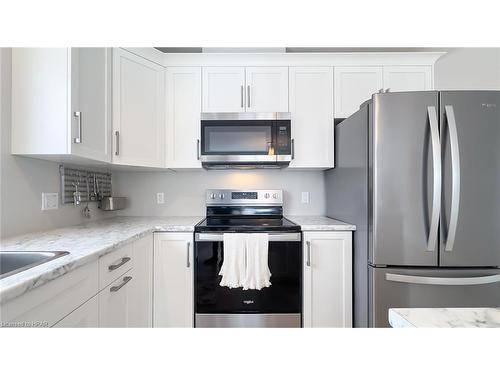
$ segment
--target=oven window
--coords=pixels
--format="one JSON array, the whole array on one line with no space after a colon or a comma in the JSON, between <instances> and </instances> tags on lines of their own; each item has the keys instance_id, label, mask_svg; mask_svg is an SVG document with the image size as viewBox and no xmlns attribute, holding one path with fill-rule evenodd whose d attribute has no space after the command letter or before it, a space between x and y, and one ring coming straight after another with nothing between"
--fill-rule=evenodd
<instances>
[{"instance_id":1,"label":"oven window","mask_svg":"<svg viewBox=\"0 0 500 375\"><path fill-rule=\"evenodd\" d=\"M223 242L196 242L195 288L196 300L196 313L301 313L302 302L301 284L302 280L302 259L301 242L269 242L269 250L268 261L271 274L271 286L260 290L244 290L240 288L230 289L219 285L221 278L218 274L223 261Z\"/></svg>"},{"instance_id":2,"label":"oven window","mask_svg":"<svg viewBox=\"0 0 500 375\"><path fill-rule=\"evenodd\" d=\"M273 141L273 128L272 124L256 125L251 125L247 124L243 121L238 121L239 125L235 125L231 121L229 126L222 121L212 125L204 125L202 128L202 148L203 154L235 154L239 155L252 154L259 154L266 155L275 153L272 147Z\"/></svg>"}]
</instances>

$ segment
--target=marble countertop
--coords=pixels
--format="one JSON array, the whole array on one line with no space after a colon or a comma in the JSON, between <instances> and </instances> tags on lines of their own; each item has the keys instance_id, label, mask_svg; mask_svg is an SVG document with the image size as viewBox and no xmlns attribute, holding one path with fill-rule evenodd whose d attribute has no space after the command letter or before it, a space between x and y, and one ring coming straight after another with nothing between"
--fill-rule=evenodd
<instances>
[{"instance_id":1,"label":"marble countertop","mask_svg":"<svg viewBox=\"0 0 500 375\"><path fill-rule=\"evenodd\" d=\"M5 278L0 279L0 302L6 302L67 273L76 268L96 260L101 256L152 232L193 232L196 224L201 221L203 217L184 216L170 217L133 217L119 216L113 218L93 221L80 225L68 227L42 232L31 233L24 235L0 240L0 251L67 251L69 254ZM306 231L350 231L355 230L356 226L340 221L320 216L292 216L288 218Z\"/></svg>"},{"instance_id":2,"label":"marble countertop","mask_svg":"<svg viewBox=\"0 0 500 375\"><path fill-rule=\"evenodd\" d=\"M500 328L500 308L396 308L389 310L389 321L391 326L395 328L414 328L418 327L423 328Z\"/></svg>"},{"instance_id":3,"label":"marble countertop","mask_svg":"<svg viewBox=\"0 0 500 375\"><path fill-rule=\"evenodd\" d=\"M109 219L92 221L82 225L61 228L44 232L33 233L0 240L0 251L69 251L68 255L53 260L0 280L0 302L5 302L60 276L78 267L96 260L101 256L137 239L155 231L164 231L187 232L194 231L194 226L204 218L201 217L177 217L116 217Z\"/></svg>"},{"instance_id":4,"label":"marble countertop","mask_svg":"<svg viewBox=\"0 0 500 375\"><path fill-rule=\"evenodd\" d=\"M352 231L356 230L356 226L345 222L323 216L286 216L286 218L299 225L303 231Z\"/></svg>"}]
</instances>

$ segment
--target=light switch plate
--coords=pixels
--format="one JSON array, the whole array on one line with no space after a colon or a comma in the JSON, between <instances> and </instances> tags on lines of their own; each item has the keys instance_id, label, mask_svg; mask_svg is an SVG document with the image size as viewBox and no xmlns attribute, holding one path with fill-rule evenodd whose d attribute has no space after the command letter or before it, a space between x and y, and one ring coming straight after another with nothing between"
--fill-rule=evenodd
<instances>
[{"instance_id":1,"label":"light switch plate","mask_svg":"<svg viewBox=\"0 0 500 375\"><path fill-rule=\"evenodd\" d=\"M310 193L308 192L302 192L301 195L301 202L304 204L309 204L310 202Z\"/></svg>"},{"instance_id":2,"label":"light switch plate","mask_svg":"<svg viewBox=\"0 0 500 375\"><path fill-rule=\"evenodd\" d=\"M42 211L58 209L58 193L42 193Z\"/></svg>"},{"instance_id":3,"label":"light switch plate","mask_svg":"<svg viewBox=\"0 0 500 375\"><path fill-rule=\"evenodd\" d=\"M157 204L164 204L164 194L163 192L159 192L158 194L157 192Z\"/></svg>"}]
</instances>

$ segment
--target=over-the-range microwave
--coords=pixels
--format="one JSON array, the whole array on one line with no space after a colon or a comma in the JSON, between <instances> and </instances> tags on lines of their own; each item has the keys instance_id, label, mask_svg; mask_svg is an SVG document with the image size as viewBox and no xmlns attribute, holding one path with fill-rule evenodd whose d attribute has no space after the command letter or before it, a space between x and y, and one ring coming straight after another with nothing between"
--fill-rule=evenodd
<instances>
[{"instance_id":1,"label":"over-the-range microwave","mask_svg":"<svg viewBox=\"0 0 500 375\"><path fill-rule=\"evenodd\" d=\"M255 113L244 112L246 113L201 113L201 140L199 144L199 157L202 163L203 167L211 169L240 168L279 168L287 166L293 158L293 140L291 136L291 116L289 112Z\"/></svg>"}]
</instances>

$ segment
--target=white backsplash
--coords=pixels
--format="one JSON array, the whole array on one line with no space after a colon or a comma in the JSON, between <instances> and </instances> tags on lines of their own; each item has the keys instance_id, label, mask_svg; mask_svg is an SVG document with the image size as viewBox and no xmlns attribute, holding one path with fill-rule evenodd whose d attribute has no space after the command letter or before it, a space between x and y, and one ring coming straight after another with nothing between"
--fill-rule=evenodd
<instances>
[{"instance_id":1,"label":"white backsplash","mask_svg":"<svg viewBox=\"0 0 500 375\"><path fill-rule=\"evenodd\" d=\"M205 211L205 190L211 188L256 189L282 189L284 193L284 210L286 215L324 215L326 209L324 171L300 171L283 169L284 170L230 170L226 171L206 170L174 172L170 171L162 172L113 172L114 188L114 195L128 197L128 208L120 212L119 215L137 215L141 216L160 215L173 215L177 216L204 215ZM309 204L301 203L302 192L309 192L310 200ZM165 204L157 204L157 193L164 193Z\"/></svg>"}]
</instances>

